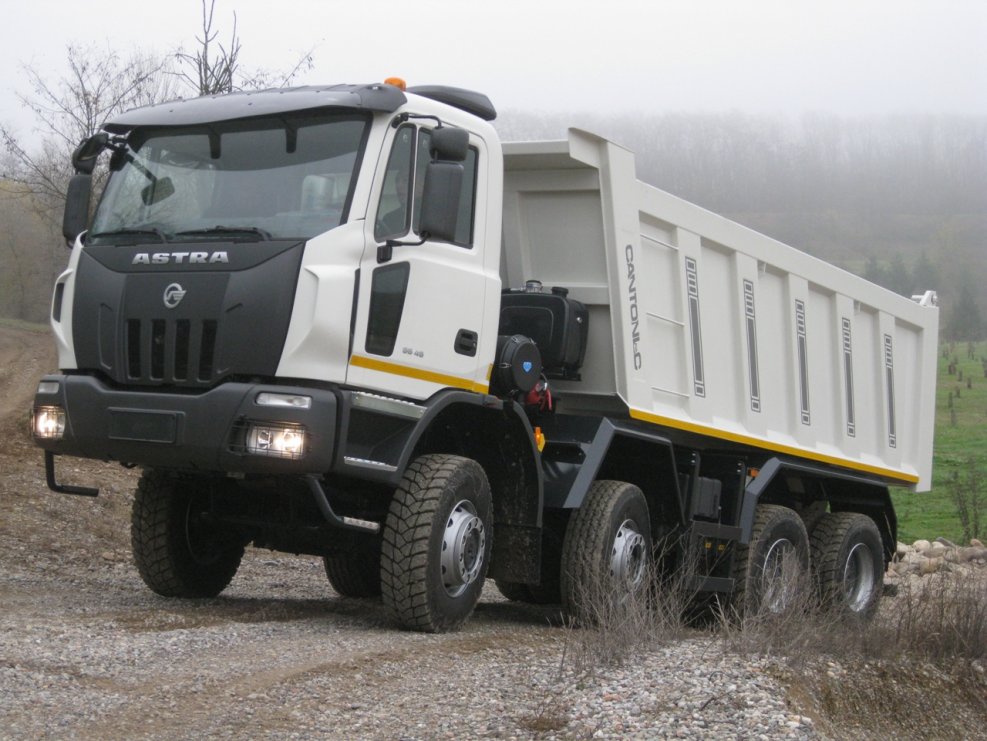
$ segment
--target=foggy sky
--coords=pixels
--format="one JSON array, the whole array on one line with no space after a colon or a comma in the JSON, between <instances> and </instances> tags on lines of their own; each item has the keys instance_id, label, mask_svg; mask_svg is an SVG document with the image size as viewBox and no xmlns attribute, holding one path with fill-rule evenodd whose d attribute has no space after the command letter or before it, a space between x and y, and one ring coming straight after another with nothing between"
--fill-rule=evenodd
<instances>
[{"instance_id":1,"label":"foggy sky","mask_svg":"<svg viewBox=\"0 0 987 741\"><path fill-rule=\"evenodd\" d=\"M981 0L835 0L812 2L801 0L612 0L587 11L581 4L551 0L416 0L404 3L375 0L295 0L277 4L264 0L218 0L217 24L227 40L235 8L247 67L284 68L314 48L315 67L299 83L372 82L397 74L413 84L449 84L487 92L497 108L546 111L724 111L793 114L809 111L851 115L898 113L936 113L987 114L987 4ZM54 75L63 74L66 44L91 42L127 53L136 47L164 52L183 44L190 50L201 24L199 0L112 2L35 0L8 6L0 46L0 119L26 133L29 124L13 93L26 90L20 65L25 62Z\"/></svg>"}]
</instances>

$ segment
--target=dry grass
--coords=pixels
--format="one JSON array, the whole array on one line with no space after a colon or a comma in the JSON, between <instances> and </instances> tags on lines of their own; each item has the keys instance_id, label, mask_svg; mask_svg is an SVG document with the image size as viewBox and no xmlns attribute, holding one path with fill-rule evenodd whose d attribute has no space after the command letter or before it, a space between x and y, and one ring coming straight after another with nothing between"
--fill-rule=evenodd
<instances>
[{"instance_id":1,"label":"dry grass","mask_svg":"<svg viewBox=\"0 0 987 741\"><path fill-rule=\"evenodd\" d=\"M658 548L656 557L648 566L645 583L653 586L615 596L610 582L590 584L580 597L578 613L584 617L580 624L572 619L566 619L562 667L578 674L590 674L602 667L619 666L643 650L665 645L682 638L689 632L689 617L694 611L698 593L695 579L696 563L689 561L666 573L662 574L659 565L674 551L671 543Z\"/></svg>"},{"instance_id":2,"label":"dry grass","mask_svg":"<svg viewBox=\"0 0 987 741\"><path fill-rule=\"evenodd\" d=\"M803 714L813 717L819 730L834 737L875 738L972 738L987 731L987 569L962 575L943 573L905 584L893 595L886 595L872 620L857 619L822 603L812 580L796 567L784 565L782 598L756 611L740 612L724 601L714 607L710 638L728 651L741 655L774 657L775 676L787 689L789 702ZM614 665L689 634L696 599L692 569L685 568L658 588L616 599L601 588L587 597L592 620L581 626L567 624L559 678L572 686ZM527 730L556 731L565 717L564 686L546 700Z\"/></svg>"},{"instance_id":3,"label":"dry grass","mask_svg":"<svg viewBox=\"0 0 987 741\"><path fill-rule=\"evenodd\" d=\"M776 656L778 676L788 688L790 701L816 720L817 727L836 737L925 739L933 729L936 738L969 738L987 727L987 573L962 578L944 572L904 586L895 597L887 597L871 621L850 617L821 605L809 583L795 584L791 603L783 610L740 616L721 613L719 634L728 650L747 655Z\"/></svg>"}]
</instances>

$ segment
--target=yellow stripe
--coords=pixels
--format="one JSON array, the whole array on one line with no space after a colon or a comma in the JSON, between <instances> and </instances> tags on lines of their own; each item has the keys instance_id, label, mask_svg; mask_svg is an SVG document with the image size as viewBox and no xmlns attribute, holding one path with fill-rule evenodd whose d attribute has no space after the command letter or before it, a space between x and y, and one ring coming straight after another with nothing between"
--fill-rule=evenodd
<instances>
[{"instance_id":1,"label":"yellow stripe","mask_svg":"<svg viewBox=\"0 0 987 741\"><path fill-rule=\"evenodd\" d=\"M425 370L386 361L354 355L350 361L350 365L375 371L429 382L448 387L455 387L479 393L487 393L489 385L476 382L472 380Z\"/></svg>"},{"instance_id":2,"label":"yellow stripe","mask_svg":"<svg viewBox=\"0 0 987 741\"><path fill-rule=\"evenodd\" d=\"M661 416L631 408L630 413L632 418L664 426L764 449L873 474L911 484L918 483L919 477L894 470L861 463L848 459L817 453L803 449L730 432L707 426Z\"/></svg>"}]
</instances>

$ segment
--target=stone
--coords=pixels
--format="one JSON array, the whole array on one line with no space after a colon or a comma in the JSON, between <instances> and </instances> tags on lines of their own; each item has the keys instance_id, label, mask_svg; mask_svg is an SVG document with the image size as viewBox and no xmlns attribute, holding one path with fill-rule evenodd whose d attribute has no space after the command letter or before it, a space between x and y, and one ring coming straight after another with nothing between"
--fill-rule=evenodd
<instances>
[{"instance_id":1,"label":"stone","mask_svg":"<svg viewBox=\"0 0 987 741\"><path fill-rule=\"evenodd\" d=\"M915 552L919 553L924 555L926 551L930 548L931 544L928 540L921 539L915 541L912 546Z\"/></svg>"},{"instance_id":2,"label":"stone","mask_svg":"<svg viewBox=\"0 0 987 741\"><path fill-rule=\"evenodd\" d=\"M970 547L985 548L984 543L978 539L974 538L970 540Z\"/></svg>"},{"instance_id":3,"label":"stone","mask_svg":"<svg viewBox=\"0 0 987 741\"><path fill-rule=\"evenodd\" d=\"M929 558L920 563L920 573L923 575L928 575L936 573L941 570L943 563L943 558Z\"/></svg>"},{"instance_id":4,"label":"stone","mask_svg":"<svg viewBox=\"0 0 987 741\"><path fill-rule=\"evenodd\" d=\"M949 548L955 548L958 546L951 541L941 536L936 538L935 542L943 545Z\"/></svg>"}]
</instances>

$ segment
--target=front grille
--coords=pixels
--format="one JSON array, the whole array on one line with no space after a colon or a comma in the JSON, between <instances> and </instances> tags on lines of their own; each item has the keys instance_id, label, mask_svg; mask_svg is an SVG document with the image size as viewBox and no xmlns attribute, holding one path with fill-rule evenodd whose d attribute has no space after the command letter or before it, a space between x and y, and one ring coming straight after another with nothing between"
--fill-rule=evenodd
<instances>
[{"instance_id":1,"label":"front grille","mask_svg":"<svg viewBox=\"0 0 987 741\"><path fill-rule=\"evenodd\" d=\"M187 385L207 385L214 380L217 333L217 320L159 319L129 319L126 323L126 365L128 382L161 384L168 383Z\"/></svg>"}]
</instances>

